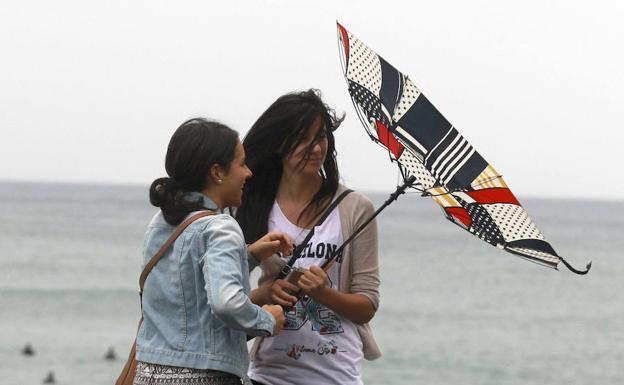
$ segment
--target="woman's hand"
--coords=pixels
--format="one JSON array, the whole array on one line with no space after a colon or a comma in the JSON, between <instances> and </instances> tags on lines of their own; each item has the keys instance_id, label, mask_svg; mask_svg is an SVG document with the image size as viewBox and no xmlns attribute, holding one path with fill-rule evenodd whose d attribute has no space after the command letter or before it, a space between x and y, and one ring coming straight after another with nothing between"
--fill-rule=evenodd
<instances>
[{"instance_id":1,"label":"woman's hand","mask_svg":"<svg viewBox=\"0 0 624 385\"><path fill-rule=\"evenodd\" d=\"M283 232L270 232L252 244L248 246L248 250L260 263L272 255L279 252L285 255L291 255L293 248L292 242L287 234Z\"/></svg>"},{"instance_id":2,"label":"woman's hand","mask_svg":"<svg viewBox=\"0 0 624 385\"><path fill-rule=\"evenodd\" d=\"M276 319L275 325L273 331L271 335L274 336L278 334L282 329L284 325L285 321L284 311L281 306L277 305L265 305L261 308L269 313Z\"/></svg>"},{"instance_id":3,"label":"woman's hand","mask_svg":"<svg viewBox=\"0 0 624 385\"><path fill-rule=\"evenodd\" d=\"M297 299L294 295L300 291L298 286L285 280L280 279L267 284L265 284L253 290L250 295L252 302L259 305L277 304L287 309L291 307L296 303Z\"/></svg>"},{"instance_id":4,"label":"woman's hand","mask_svg":"<svg viewBox=\"0 0 624 385\"><path fill-rule=\"evenodd\" d=\"M285 280L280 279L275 281L271 284L269 294L271 303L278 304L286 308L290 308L296 303L297 299L294 295L300 291L299 287Z\"/></svg>"},{"instance_id":5,"label":"woman's hand","mask_svg":"<svg viewBox=\"0 0 624 385\"><path fill-rule=\"evenodd\" d=\"M302 292L308 295L319 303L322 303L321 298L326 294L328 279L326 272L318 266L311 266L310 269L305 271L298 280L298 285Z\"/></svg>"},{"instance_id":6,"label":"woman's hand","mask_svg":"<svg viewBox=\"0 0 624 385\"><path fill-rule=\"evenodd\" d=\"M323 305L355 323L367 323L374 315L376 310L368 297L362 294L354 293L344 293L327 286L328 280L327 275L324 270L317 266L312 266L299 278L298 285L303 293L307 294L318 303Z\"/></svg>"}]
</instances>

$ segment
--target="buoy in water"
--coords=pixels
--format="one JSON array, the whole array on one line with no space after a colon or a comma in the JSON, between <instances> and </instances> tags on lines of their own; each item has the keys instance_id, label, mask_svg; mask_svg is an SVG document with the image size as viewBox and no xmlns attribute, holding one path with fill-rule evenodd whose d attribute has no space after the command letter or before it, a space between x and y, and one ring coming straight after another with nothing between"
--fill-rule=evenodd
<instances>
[{"instance_id":1,"label":"buoy in water","mask_svg":"<svg viewBox=\"0 0 624 385\"><path fill-rule=\"evenodd\" d=\"M27 343L22 350L22 354L26 356L32 356L36 353L35 352L31 344L29 343Z\"/></svg>"},{"instance_id":2,"label":"buoy in water","mask_svg":"<svg viewBox=\"0 0 624 385\"><path fill-rule=\"evenodd\" d=\"M51 370L43 380L43 383L46 384L52 384L56 383L56 382L53 370L52 372Z\"/></svg>"},{"instance_id":3,"label":"buoy in water","mask_svg":"<svg viewBox=\"0 0 624 385\"><path fill-rule=\"evenodd\" d=\"M116 354L113 347L109 347L109 348L105 356L105 359L108 360L116 360Z\"/></svg>"}]
</instances>

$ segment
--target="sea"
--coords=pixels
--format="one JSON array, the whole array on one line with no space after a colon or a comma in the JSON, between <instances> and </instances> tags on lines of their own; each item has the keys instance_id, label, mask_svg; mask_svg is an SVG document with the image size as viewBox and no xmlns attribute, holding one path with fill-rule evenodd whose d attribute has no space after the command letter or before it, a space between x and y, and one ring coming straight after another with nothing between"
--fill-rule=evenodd
<instances>
[{"instance_id":1,"label":"sea","mask_svg":"<svg viewBox=\"0 0 624 385\"><path fill-rule=\"evenodd\" d=\"M624 380L624 202L541 199L519 199L556 251L579 269L591 260L594 266L586 276L575 275L561 265L559 271L540 266L492 247L444 219L434 201L412 193L403 195L380 214L381 305L371 325L384 354L379 360L363 362L363 376L365 384L490 385L622 385ZM39 385L51 374L57 384L113 385L135 336L140 309L137 291L144 229L155 211L148 201L147 186L119 186L19 183L2 182L0 186L0 384ZM367 194L378 206L388 197L383 194ZM32 346L33 355L22 354L26 345ZM117 358L104 358L110 349Z\"/></svg>"}]
</instances>

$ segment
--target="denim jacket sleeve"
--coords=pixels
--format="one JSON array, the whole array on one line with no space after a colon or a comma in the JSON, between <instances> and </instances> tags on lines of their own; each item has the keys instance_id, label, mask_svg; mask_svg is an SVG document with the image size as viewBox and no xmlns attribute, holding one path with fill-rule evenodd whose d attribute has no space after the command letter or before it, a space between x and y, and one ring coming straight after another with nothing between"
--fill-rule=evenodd
<instances>
[{"instance_id":1,"label":"denim jacket sleeve","mask_svg":"<svg viewBox=\"0 0 624 385\"><path fill-rule=\"evenodd\" d=\"M272 315L251 302L248 295L249 285L247 250L241 230L233 218L226 216L218 216L211 219L211 223L203 233L206 251L202 257L202 270L205 280L208 303L215 315L230 327L245 331L248 335L261 336L267 336L271 334L276 320Z\"/></svg>"}]
</instances>

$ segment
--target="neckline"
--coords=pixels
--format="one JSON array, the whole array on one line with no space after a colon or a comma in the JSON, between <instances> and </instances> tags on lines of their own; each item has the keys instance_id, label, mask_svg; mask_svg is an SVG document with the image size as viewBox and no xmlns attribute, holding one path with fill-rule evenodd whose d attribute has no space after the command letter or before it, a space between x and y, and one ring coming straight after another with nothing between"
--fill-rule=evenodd
<instances>
[{"instance_id":1,"label":"neckline","mask_svg":"<svg viewBox=\"0 0 624 385\"><path fill-rule=\"evenodd\" d=\"M277 200L276 201L275 199L274 204L277 209L277 212L281 217L285 223L286 223L297 231L304 234L307 234L311 229L300 227L290 221L286 215L283 212Z\"/></svg>"}]
</instances>

